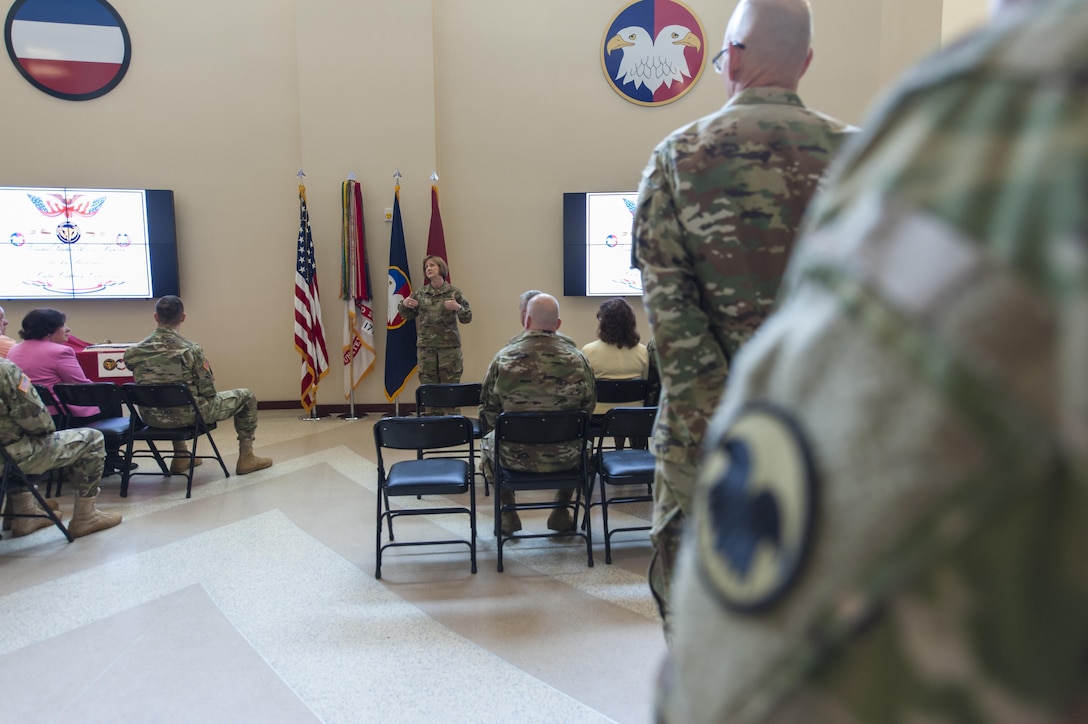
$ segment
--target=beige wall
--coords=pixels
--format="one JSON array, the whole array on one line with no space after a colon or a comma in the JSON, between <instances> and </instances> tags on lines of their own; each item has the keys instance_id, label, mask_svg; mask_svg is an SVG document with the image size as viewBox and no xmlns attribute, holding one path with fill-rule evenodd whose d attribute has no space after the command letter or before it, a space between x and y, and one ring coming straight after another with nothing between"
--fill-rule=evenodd
<instances>
[{"instance_id":1,"label":"beige wall","mask_svg":"<svg viewBox=\"0 0 1088 724\"><path fill-rule=\"evenodd\" d=\"M375 304L379 365L356 393L359 404L384 403L382 372L389 229L380 212L392 204L392 173L400 168L409 259L418 284L429 219L429 175L438 170L451 273L476 310L474 322L464 328L465 380L481 378L494 351L517 330L516 298L527 287L561 292L561 194L565 191L634 190L651 149L669 131L722 105L719 78L708 70L690 94L663 108L643 108L624 101L607 86L597 58L601 37L622 0L557 0L532 7L504 0L196 0L176 4L112 0L133 36L133 64L120 86L102 98L80 103L56 100L29 86L8 63L0 73L6 142L0 184L172 188L176 196L182 287L189 317L182 331L210 353L220 387L250 386L262 400L298 400L299 361L292 344L293 272L297 226L296 171L304 166L318 259L324 321L334 367L320 391L322 405L343 402L339 354L343 313L339 299L340 183L350 171L362 182L372 282L381 293ZM854 123L893 76L940 42L942 15L939 0L813 0L817 22L816 59L800 90L808 104ZM75 333L88 340L137 341L152 328L151 302L81 301L63 304ZM594 338L596 299L562 298L564 330L582 344ZM716 47L734 3L688 0L705 25L709 47ZM31 304L8 302L4 304L16 324ZM634 298L644 336L649 337L639 302Z\"/></svg>"}]
</instances>

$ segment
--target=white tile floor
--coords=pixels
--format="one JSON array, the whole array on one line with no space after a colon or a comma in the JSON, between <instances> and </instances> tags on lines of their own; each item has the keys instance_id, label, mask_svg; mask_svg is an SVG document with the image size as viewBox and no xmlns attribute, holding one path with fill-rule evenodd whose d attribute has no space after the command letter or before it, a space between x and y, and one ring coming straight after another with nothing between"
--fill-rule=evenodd
<instances>
[{"instance_id":1,"label":"white tile floor","mask_svg":"<svg viewBox=\"0 0 1088 724\"><path fill-rule=\"evenodd\" d=\"M67 543L55 528L0 543L0 665L7 674L0 721L43 722L650 722L654 676L665 649L659 620L644 580L651 548L644 533L622 534L614 540L613 565L605 565L602 542L595 542L595 568L586 567L584 544L525 540L504 547L505 573L496 573L491 501L479 491L479 573L470 574L466 547L393 549L383 557L383 579L374 580L375 461L371 428L375 419L300 421L298 412L262 412L256 452L276 459L273 468L225 480L215 464L198 467L191 500L185 500L183 478L134 477L128 499L118 497L119 478L106 478L99 503L126 516L119 527ZM467 535L467 523L452 518L402 519L414 535ZM216 433L232 471L236 450L229 422ZM523 515L527 529L543 528L547 512ZM70 497L61 502L67 518L72 510Z\"/></svg>"}]
</instances>

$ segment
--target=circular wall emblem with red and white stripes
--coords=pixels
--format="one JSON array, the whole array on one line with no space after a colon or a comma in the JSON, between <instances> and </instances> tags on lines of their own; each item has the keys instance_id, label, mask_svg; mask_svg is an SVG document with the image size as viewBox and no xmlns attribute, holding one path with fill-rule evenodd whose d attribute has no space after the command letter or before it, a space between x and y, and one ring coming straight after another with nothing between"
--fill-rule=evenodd
<instances>
[{"instance_id":1,"label":"circular wall emblem with red and white stripes","mask_svg":"<svg viewBox=\"0 0 1088 724\"><path fill-rule=\"evenodd\" d=\"M10 58L21 74L33 85L47 94L66 100L88 100L102 96L114 88L126 74L131 58L131 41L126 26L117 12L106 0L16 0L9 11L5 25L5 41Z\"/></svg>"}]
</instances>

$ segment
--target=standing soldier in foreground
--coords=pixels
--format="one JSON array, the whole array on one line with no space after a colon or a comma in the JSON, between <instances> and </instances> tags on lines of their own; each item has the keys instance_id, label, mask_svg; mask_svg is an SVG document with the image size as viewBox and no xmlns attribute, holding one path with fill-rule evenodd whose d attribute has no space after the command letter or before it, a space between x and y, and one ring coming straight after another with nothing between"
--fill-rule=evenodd
<instances>
[{"instance_id":1,"label":"standing soldier in foreground","mask_svg":"<svg viewBox=\"0 0 1088 724\"><path fill-rule=\"evenodd\" d=\"M669 585L694 482L696 459L710 418L721 395L732 355L752 336L771 309L803 213L833 154L854 128L804 107L795 89L811 61L811 11L807 0L741 0L726 29L723 46L712 62L723 81L729 100L721 110L671 134L657 147L644 173L634 223L634 255L642 272L646 308L656 344L663 392L653 445L657 463L654 486L655 505L652 537L656 548L649 579L668 631Z\"/></svg>"},{"instance_id":2,"label":"standing soldier in foreground","mask_svg":"<svg viewBox=\"0 0 1088 724\"><path fill-rule=\"evenodd\" d=\"M988 27L913 71L849 153L819 201L791 263L780 308L740 354L712 428L674 589L672 660L664 669L658 717L666 722L1082 722L1088 720L1088 289L1088 7L1082 0L1053 0L1008 7Z\"/></svg>"}]
</instances>

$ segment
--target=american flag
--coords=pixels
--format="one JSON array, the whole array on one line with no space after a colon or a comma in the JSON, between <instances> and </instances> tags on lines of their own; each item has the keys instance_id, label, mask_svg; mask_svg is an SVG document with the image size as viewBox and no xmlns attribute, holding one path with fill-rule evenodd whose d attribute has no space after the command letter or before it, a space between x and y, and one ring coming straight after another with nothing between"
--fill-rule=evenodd
<instances>
[{"instance_id":1,"label":"american flag","mask_svg":"<svg viewBox=\"0 0 1088 724\"><path fill-rule=\"evenodd\" d=\"M316 403L316 397L319 381L329 372L329 366L322 322L314 246L308 213L304 185L299 185L300 219L297 248L295 283L295 310L294 339L295 347L301 356L301 405L307 412L311 411Z\"/></svg>"}]
</instances>

